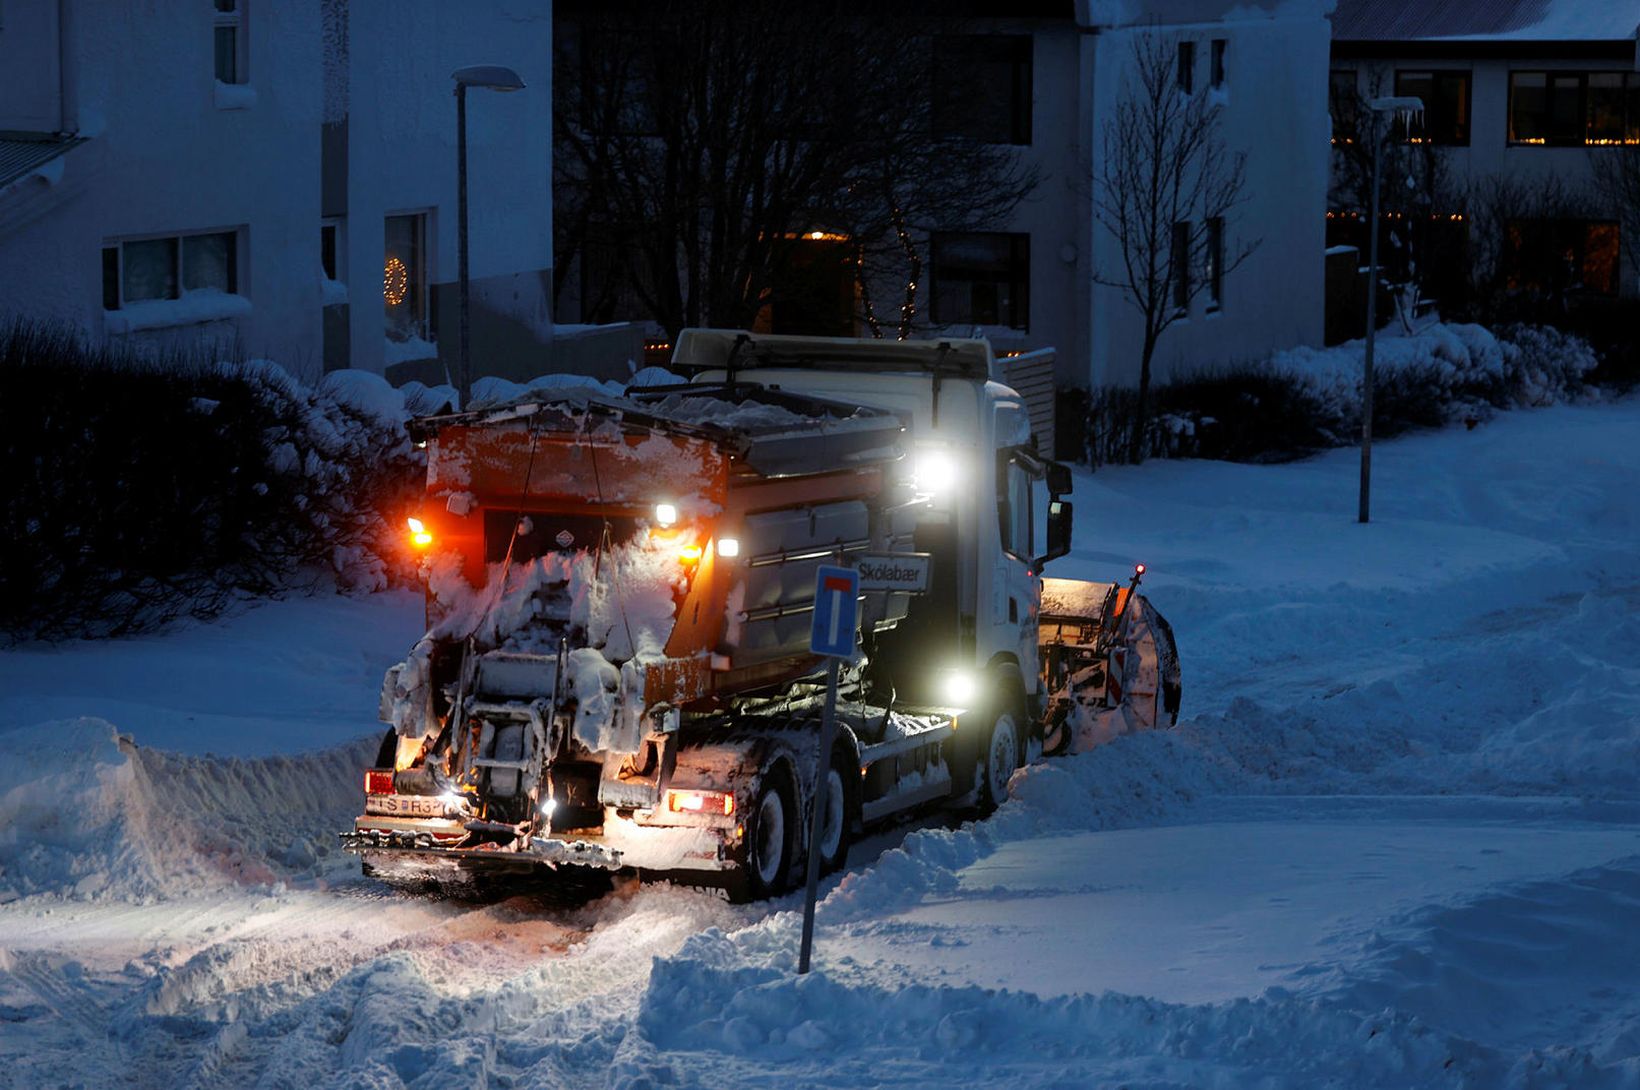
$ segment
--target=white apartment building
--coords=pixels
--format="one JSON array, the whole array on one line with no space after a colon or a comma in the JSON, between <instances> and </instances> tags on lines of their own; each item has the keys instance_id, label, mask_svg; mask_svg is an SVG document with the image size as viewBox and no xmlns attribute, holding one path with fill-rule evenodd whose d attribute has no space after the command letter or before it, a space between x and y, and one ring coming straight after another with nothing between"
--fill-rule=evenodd
<instances>
[{"instance_id":1,"label":"white apartment building","mask_svg":"<svg viewBox=\"0 0 1640 1090\"><path fill-rule=\"evenodd\" d=\"M457 256L455 68L481 63L511 66L527 86L521 93L468 92L473 357L477 373L542 373L551 337L551 8L548 0L407 0L391 5L339 0L5 0L0 3L0 315L64 323L111 343L275 359L305 379L342 366L440 381L455 352Z\"/></svg>"}]
</instances>

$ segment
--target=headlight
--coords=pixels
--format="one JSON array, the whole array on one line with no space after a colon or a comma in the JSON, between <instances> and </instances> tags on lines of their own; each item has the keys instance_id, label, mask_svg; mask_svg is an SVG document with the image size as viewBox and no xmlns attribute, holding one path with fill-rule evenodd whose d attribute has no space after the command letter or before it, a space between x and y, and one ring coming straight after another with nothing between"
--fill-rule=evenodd
<instances>
[{"instance_id":1,"label":"headlight","mask_svg":"<svg viewBox=\"0 0 1640 1090\"><path fill-rule=\"evenodd\" d=\"M943 697L952 706L965 707L969 706L978 690L974 675L964 670L953 670L946 673L942 679L941 689Z\"/></svg>"},{"instance_id":2,"label":"headlight","mask_svg":"<svg viewBox=\"0 0 1640 1090\"><path fill-rule=\"evenodd\" d=\"M920 491L932 494L945 494L950 492L959 484L960 474L958 461L950 452L942 449L926 449L918 452L915 469L915 482Z\"/></svg>"},{"instance_id":3,"label":"headlight","mask_svg":"<svg viewBox=\"0 0 1640 1090\"><path fill-rule=\"evenodd\" d=\"M737 538L721 538L716 543L717 555L724 558L737 558L740 553L740 544Z\"/></svg>"},{"instance_id":4,"label":"headlight","mask_svg":"<svg viewBox=\"0 0 1640 1090\"><path fill-rule=\"evenodd\" d=\"M676 523L678 517L676 505L668 503L661 503L656 505L654 515L656 523L662 527L670 527Z\"/></svg>"}]
</instances>

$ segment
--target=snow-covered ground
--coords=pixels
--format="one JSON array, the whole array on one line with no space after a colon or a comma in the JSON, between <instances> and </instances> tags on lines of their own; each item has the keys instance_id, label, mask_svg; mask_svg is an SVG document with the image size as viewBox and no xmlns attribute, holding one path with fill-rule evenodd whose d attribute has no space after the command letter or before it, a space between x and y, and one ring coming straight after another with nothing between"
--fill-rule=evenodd
<instances>
[{"instance_id":1,"label":"snow-covered ground","mask_svg":"<svg viewBox=\"0 0 1640 1090\"><path fill-rule=\"evenodd\" d=\"M1078 546L1055 573L1110 578L1143 559L1151 597L1175 625L1186 675L1181 726L1021 771L1011 800L988 822L876 836L825 889L814 974L796 978L797 902L735 908L700 892L628 883L578 909L521 899L482 908L393 895L354 874L328 838L357 805L357 769L372 748L378 671L414 638L420 607L407 595L286 602L156 639L4 653L0 666L0 1086L549 1087L952 1085L1191 1087L1640 1087L1640 400L1505 414L1480 429L1414 436L1376 448L1374 523L1356 525L1353 451L1284 466L1164 462L1078 478Z\"/></svg>"}]
</instances>

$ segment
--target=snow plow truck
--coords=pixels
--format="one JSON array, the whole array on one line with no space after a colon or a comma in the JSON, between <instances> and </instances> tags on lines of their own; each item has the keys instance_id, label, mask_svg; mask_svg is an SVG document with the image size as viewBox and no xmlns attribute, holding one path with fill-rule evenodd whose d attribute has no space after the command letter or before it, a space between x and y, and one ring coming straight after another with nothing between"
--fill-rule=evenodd
<instances>
[{"instance_id":1,"label":"snow plow truck","mask_svg":"<svg viewBox=\"0 0 1640 1090\"><path fill-rule=\"evenodd\" d=\"M418 419L410 427L428 451L425 502L405 520L426 581L428 633L385 678L379 713L390 726L364 782L364 811L341 837L369 874L403 886L461 889L572 867L623 869L726 889L733 899L767 898L798 883L812 851L826 872L843 866L850 842L870 826L940 805L983 814L1004 801L1012 772L1044 753L1080 751L1127 730L1172 726L1179 708L1179 671L1171 630L1137 589L1143 568L1112 584L1043 577L1043 566L1071 548L1071 473L1037 453L1022 397L999 381L999 364L986 340L903 342L767 335L700 329L679 336L669 385L633 386L617 397L580 387L535 391L500 405ZM808 646L818 564L848 564L860 570L858 654L842 667L835 745L818 753L825 664ZM826 784L818 844L808 835L822 777Z\"/></svg>"}]
</instances>

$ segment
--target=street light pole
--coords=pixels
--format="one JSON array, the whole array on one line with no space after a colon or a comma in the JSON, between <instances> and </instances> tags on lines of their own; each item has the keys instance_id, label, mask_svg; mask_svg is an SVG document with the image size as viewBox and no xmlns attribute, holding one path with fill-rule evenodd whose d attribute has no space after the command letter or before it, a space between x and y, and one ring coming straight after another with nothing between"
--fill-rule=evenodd
<instances>
[{"instance_id":1,"label":"street light pole","mask_svg":"<svg viewBox=\"0 0 1640 1090\"><path fill-rule=\"evenodd\" d=\"M1372 153L1371 188L1369 204L1369 268L1362 398L1362 429L1358 517L1358 523L1367 524L1370 519L1371 458L1374 405L1374 374L1376 327L1376 307L1379 253L1379 200L1382 133L1379 128L1379 115L1394 112L1398 117L1422 113L1424 103L1415 96L1395 96L1370 100Z\"/></svg>"},{"instance_id":2,"label":"street light pole","mask_svg":"<svg viewBox=\"0 0 1640 1090\"><path fill-rule=\"evenodd\" d=\"M468 186L466 126L466 90L470 85L504 92L524 89L525 84L514 70L498 65L475 65L461 68L453 73L457 111L458 207L458 280L459 334L457 383L461 408L468 408L471 396L470 328L469 319L470 291L469 258Z\"/></svg>"},{"instance_id":3,"label":"street light pole","mask_svg":"<svg viewBox=\"0 0 1640 1090\"><path fill-rule=\"evenodd\" d=\"M455 91L457 109L458 207L458 253L459 343L457 380L460 406L464 410L469 407L471 391L469 316L470 283L469 274L469 240L466 139L466 84L457 79Z\"/></svg>"},{"instance_id":4,"label":"street light pole","mask_svg":"<svg viewBox=\"0 0 1640 1090\"><path fill-rule=\"evenodd\" d=\"M1362 400L1362 426L1358 522L1364 524L1369 523L1372 430L1374 402L1374 370L1377 278L1379 242L1379 191L1380 165L1378 119L1375 115L1372 126L1374 143L1372 162L1369 222L1369 270ZM465 279L465 249L463 249L463 275ZM463 309L463 336L465 336L465 309Z\"/></svg>"}]
</instances>

